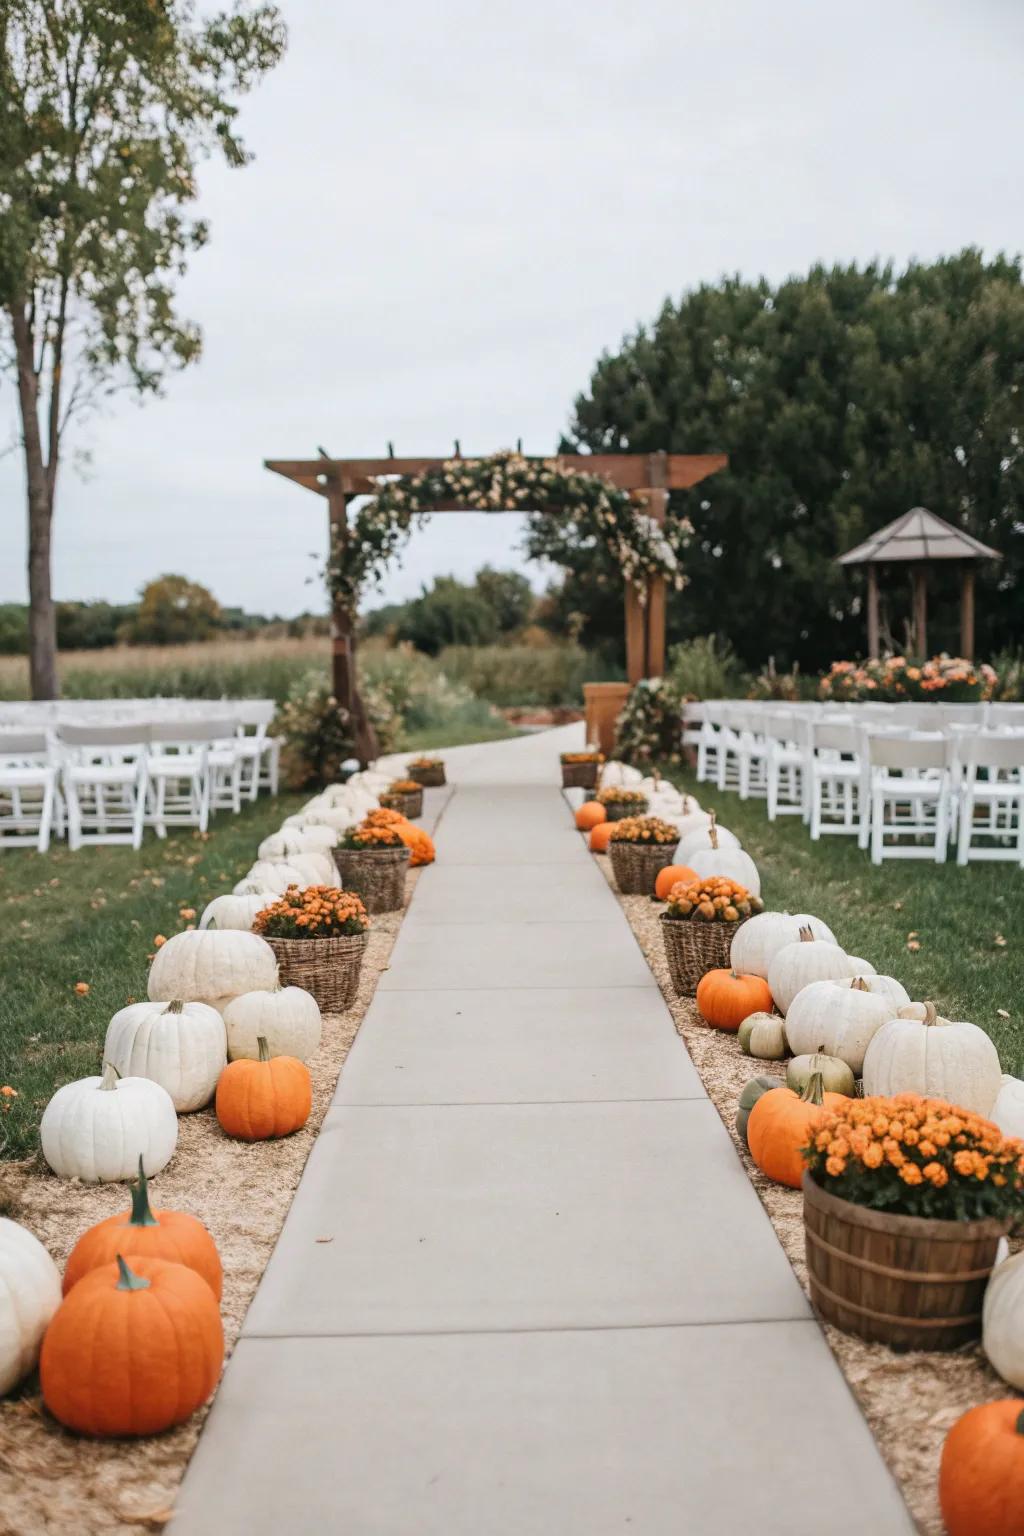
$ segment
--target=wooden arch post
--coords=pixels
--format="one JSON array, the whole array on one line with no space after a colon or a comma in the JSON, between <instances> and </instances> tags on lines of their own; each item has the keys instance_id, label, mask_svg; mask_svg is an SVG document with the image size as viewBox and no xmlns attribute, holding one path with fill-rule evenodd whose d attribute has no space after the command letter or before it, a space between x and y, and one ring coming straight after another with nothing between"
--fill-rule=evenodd
<instances>
[{"instance_id":1,"label":"wooden arch post","mask_svg":"<svg viewBox=\"0 0 1024 1536\"><path fill-rule=\"evenodd\" d=\"M353 724L355 754L364 767L378 756L379 748L376 733L367 713L359 692L356 664L356 639L353 616L344 605L333 599L331 612L332 690L335 700L350 713ZM329 552L343 546L348 534L347 508L349 497L342 475L328 476L329 536Z\"/></svg>"}]
</instances>

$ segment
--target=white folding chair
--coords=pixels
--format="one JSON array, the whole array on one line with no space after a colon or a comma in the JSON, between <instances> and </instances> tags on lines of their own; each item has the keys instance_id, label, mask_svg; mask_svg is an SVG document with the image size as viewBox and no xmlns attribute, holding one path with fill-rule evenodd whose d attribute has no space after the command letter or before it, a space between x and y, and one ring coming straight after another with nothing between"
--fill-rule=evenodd
<instances>
[{"instance_id":1,"label":"white folding chair","mask_svg":"<svg viewBox=\"0 0 1024 1536\"><path fill-rule=\"evenodd\" d=\"M1024 867L1024 735L985 732L973 736L963 735L958 742L958 753L961 772L957 863L962 866L973 860L1010 861ZM979 778L979 770L986 770L987 777ZM976 817L977 809L984 812L980 820Z\"/></svg>"},{"instance_id":2,"label":"white folding chair","mask_svg":"<svg viewBox=\"0 0 1024 1536\"><path fill-rule=\"evenodd\" d=\"M681 742L684 749L696 750L699 764L700 751L705 715L705 705L698 701L687 701L682 708L681 731Z\"/></svg>"},{"instance_id":3,"label":"white folding chair","mask_svg":"<svg viewBox=\"0 0 1024 1536\"><path fill-rule=\"evenodd\" d=\"M148 786L145 821L154 827L159 838L166 838L168 826L193 826L204 832L208 827L211 792L211 772L209 761L211 742L230 733L233 724L231 720L207 721L192 719L153 722L150 727L150 748L147 765Z\"/></svg>"},{"instance_id":4,"label":"white folding chair","mask_svg":"<svg viewBox=\"0 0 1024 1536\"><path fill-rule=\"evenodd\" d=\"M930 859L939 864L946 859L949 836L950 764L953 749L951 741L942 735L868 735L868 753L871 775L871 818L870 835L872 863L880 864L884 858Z\"/></svg>"},{"instance_id":5,"label":"white folding chair","mask_svg":"<svg viewBox=\"0 0 1024 1536\"><path fill-rule=\"evenodd\" d=\"M768 750L765 767L766 781L766 808L769 821L775 821L779 815L804 814L807 796L807 765L810 722L787 712L772 713L765 715L763 728Z\"/></svg>"},{"instance_id":6,"label":"white folding chair","mask_svg":"<svg viewBox=\"0 0 1024 1536\"><path fill-rule=\"evenodd\" d=\"M57 770L50 742L44 731L0 731L0 845L35 846L40 853L48 850L58 804Z\"/></svg>"},{"instance_id":7,"label":"white folding chair","mask_svg":"<svg viewBox=\"0 0 1024 1536\"><path fill-rule=\"evenodd\" d=\"M256 800L261 788L267 788L273 796L278 793L280 751L281 747L280 739L266 734L277 710L273 700L242 700L234 706L238 750L242 757L242 792L251 800ZM247 734L250 726L254 728L253 734Z\"/></svg>"},{"instance_id":8,"label":"white folding chair","mask_svg":"<svg viewBox=\"0 0 1024 1536\"><path fill-rule=\"evenodd\" d=\"M847 721L814 721L810 727L810 755L808 763L808 798L810 840L819 841L822 835L855 835L861 847L867 847L869 824L869 777L862 730Z\"/></svg>"},{"instance_id":9,"label":"white folding chair","mask_svg":"<svg viewBox=\"0 0 1024 1536\"><path fill-rule=\"evenodd\" d=\"M61 724L58 737L64 760L60 774L67 806L69 848L74 852L85 844L128 844L138 850L142 841L146 804L149 723L140 722L115 725Z\"/></svg>"},{"instance_id":10,"label":"white folding chair","mask_svg":"<svg viewBox=\"0 0 1024 1536\"><path fill-rule=\"evenodd\" d=\"M732 716L739 734L738 759L738 790L740 799L767 798L767 764L770 751L769 743L764 731L765 712L747 709Z\"/></svg>"},{"instance_id":11,"label":"white folding chair","mask_svg":"<svg viewBox=\"0 0 1024 1536\"><path fill-rule=\"evenodd\" d=\"M243 767L246 760L246 755L239 738L235 733L235 721L215 721L218 731L224 730L225 734L211 739L207 757L209 769L209 807L211 811L226 809L238 814L241 809L241 792Z\"/></svg>"}]
</instances>

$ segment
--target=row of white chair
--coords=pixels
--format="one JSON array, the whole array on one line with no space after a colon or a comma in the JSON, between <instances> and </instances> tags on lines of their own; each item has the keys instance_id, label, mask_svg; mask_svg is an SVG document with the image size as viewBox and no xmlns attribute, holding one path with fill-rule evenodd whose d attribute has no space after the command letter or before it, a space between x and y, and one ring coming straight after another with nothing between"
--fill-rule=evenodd
<instances>
[{"instance_id":1,"label":"row of white chair","mask_svg":"<svg viewBox=\"0 0 1024 1536\"><path fill-rule=\"evenodd\" d=\"M170 826L192 826L205 832L211 813L222 809L239 812L244 798L255 800L261 789L278 792L280 742L266 733L274 708L269 700L261 710L246 709L246 721L231 713L219 718L148 719L106 724L64 723L44 731L0 727L0 844L29 845L46 852L52 836L66 834L72 851L88 843L141 845L145 827L150 825L162 839Z\"/></svg>"},{"instance_id":2,"label":"row of white chair","mask_svg":"<svg viewBox=\"0 0 1024 1536\"><path fill-rule=\"evenodd\" d=\"M796 711L714 701L686 709L683 738L697 750L697 778L745 798L764 798L770 821L788 813L802 816L814 841L825 835L853 835L877 864L885 858L928 858L943 863L952 837L960 865L979 858L1012 861L1024 866L1024 722L989 714L990 729L950 717L939 730L915 730L853 710Z\"/></svg>"}]
</instances>

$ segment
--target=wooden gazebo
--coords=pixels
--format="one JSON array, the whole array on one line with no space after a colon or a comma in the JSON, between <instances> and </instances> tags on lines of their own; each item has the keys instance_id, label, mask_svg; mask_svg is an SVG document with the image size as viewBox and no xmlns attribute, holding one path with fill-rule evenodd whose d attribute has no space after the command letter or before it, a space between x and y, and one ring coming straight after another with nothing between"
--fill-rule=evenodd
<instances>
[{"instance_id":1,"label":"wooden gazebo","mask_svg":"<svg viewBox=\"0 0 1024 1536\"><path fill-rule=\"evenodd\" d=\"M619 488L636 494L647 514L662 522L666 518L670 490L690 488L727 466L725 454L683 455L661 451L649 454L566 454L536 457L539 463L552 457L561 471L602 476ZM325 456L310 460L267 460L264 467L327 499L332 537L345 536L348 502L359 495L373 495L380 477L413 475L440 468L453 457L461 456L457 453L440 457L335 459ZM633 586L625 583L625 630L628 678L631 683L663 674L665 657L666 584L662 578L650 582L646 603L641 603ZM356 688L355 641L351 617L341 606L335 606L332 615L333 690L338 700L352 710L359 727L362 713ZM463 511L474 509L452 504L436 510Z\"/></svg>"},{"instance_id":2,"label":"wooden gazebo","mask_svg":"<svg viewBox=\"0 0 1024 1536\"><path fill-rule=\"evenodd\" d=\"M843 566L865 565L867 573L867 624L869 657L878 658L880 650L878 567L891 564L910 564L913 576L913 607L912 627L916 652L922 657L927 656L927 571L931 563L955 561L961 565L961 655L974 659L975 565L979 560L1000 560L1001 554L923 507L915 507L838 558L837 563Z\"/></svg>"}]
</instances>

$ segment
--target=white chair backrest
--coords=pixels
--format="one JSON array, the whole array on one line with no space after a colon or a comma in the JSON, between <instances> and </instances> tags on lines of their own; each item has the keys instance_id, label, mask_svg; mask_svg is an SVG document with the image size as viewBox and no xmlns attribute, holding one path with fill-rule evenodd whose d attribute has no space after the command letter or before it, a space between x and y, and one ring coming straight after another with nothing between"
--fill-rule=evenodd
<instances>
[{"instance_id":1,"label":"white chair backrest","mask_svg":"<svg viewBox=\"0 0 1024 1536\"><path fill-rule=\"evenodd\" d=\"M234 730L234 722L226 720L178 719L151 723L149 727L149 739L151 744L205 745L216 739L230 737Z\"/></svg>"},{"instance_id":2,"label":"white chair backrest","mask_svg":"<svg viewBox=\"0 0 1024 1536\"><path fill-rule=\"evenodd\" d=\"M70 748L101 751L111 748L139 747L145 745L149 739L150 726L148 722L141 721L133 723L97 725L64 723L59 728L58 736L62 744Z\"/></svg>"},{"instance_id":3,"label":"white chair backrest","mask_svg":"<svg viewBox=\"0 0 1024 1536\"><path fill-rule=\"evenodd\" d=\"M837 751L841 753L857 754L861 744L862 728L845 721L814 722L811 728L813 733L813 745L815 750Z\"/></svg>"},{"instance_id":4,"label":"white chair backrest","mask_svg":"<svg viewBox=\"0 0 1024 1536\"><path fill-rule=\"evenodd\" d=\"M892 734L870 734L868 738L868 749L872 766L890 769L946 769L954 746L950 740L942 736L912 736Z\"/></svg>"},{"instance_id":5,"label":"white chair backrest","mask_svg":"<svg viewBox=\"0 0 1024 1536\"><path fill-rule=\"evenodd\" d=\"M43 732L19 731L0 729L0 762L14 760L23 761L29 758L46 758L49 754L49 743L47 735Z\"/></svg>"},{"instance_id":6,"label":"white chair backrest","mask_svg":"<svg viewBox=\"0 0 1024 1536\"><path fill-rule=\"evenodd\" d=\"M232 710L238 724L242 726L266 727L273 721L276 711L276 703L272 700L253 699L237 701Z\"/></svg>"},{"instance_id":7,"label":"white chair backrest","mask_svg":"<svg viewBox=\"0 0 1024 1536\"><path fill-rule=\"evenodd\" d=\"M1024 735L1010 735L1003 733L984 732L962 737L958 744L958 755L963 766L971 770L981 767L1005 771L1024 770Z\"/></svg>"}]
</instances>

